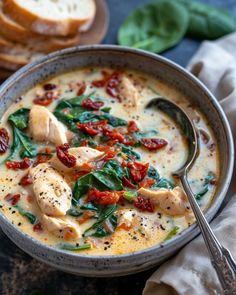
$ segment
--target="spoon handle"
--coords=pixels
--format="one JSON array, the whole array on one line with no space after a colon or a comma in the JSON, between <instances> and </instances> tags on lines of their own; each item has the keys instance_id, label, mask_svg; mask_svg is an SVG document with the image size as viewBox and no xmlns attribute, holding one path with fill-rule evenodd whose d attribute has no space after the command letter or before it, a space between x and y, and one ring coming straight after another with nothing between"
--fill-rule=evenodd
<instances>
[{"instance_id":1,"label":"spoon handle","mask_svg":"<svg viewBox=\"0 0 236 295\"><path fill-rule=\"evenodd\" d=\"M186 170L180 177L181 182L186 193L195 216L199 226L207 247L210 254L212 264L215 269L222 286L225 295L232 295L236 294L236 264L229 251L221 245L211 229L209 224L204 215L198 204L192 191L187 180Z\"/></svg>"}]
</instances>

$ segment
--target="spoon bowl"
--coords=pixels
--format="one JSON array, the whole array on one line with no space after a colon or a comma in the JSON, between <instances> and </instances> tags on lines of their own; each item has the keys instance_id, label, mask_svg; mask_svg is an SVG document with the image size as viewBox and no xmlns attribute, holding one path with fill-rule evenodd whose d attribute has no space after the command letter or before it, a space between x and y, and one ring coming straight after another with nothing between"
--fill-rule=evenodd
<instances>
[{"instance_id":1,"label":"spoon bowl","mask_svg":"<svg viewBox=\"0 0 236 295\"><path fill-rule=\"evenodd\" d=\"M162 97L152 99L147 105L146 108L155 107L169 116L180 126L182 133L186 138L188 146L188 156L186 161L182 167L171 174L174 176L179 178L182 184L184 190L187 196L193 212L197 221L210 255L212 264L215 269L225 295L232 295L236 294L236 264L229 250L223 247L214 234L200 207L190 186L186 175L193 165L199 153L199 147L197 133L194 124L184 111L174 103Z\"/></svg>"}]
</instances>

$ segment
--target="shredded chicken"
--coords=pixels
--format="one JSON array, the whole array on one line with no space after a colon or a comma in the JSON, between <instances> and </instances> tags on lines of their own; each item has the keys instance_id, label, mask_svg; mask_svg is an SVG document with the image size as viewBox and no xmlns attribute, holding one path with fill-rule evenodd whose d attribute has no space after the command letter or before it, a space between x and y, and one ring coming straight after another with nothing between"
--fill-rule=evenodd
<instances>
[{"instance_id":1,"label":"shredded chicken","mask_svg":"<svg viewBox=\"0 0 236 295\"><path fill-rule=\"evenodd\" d=\"M40 106L34 105L30 111L29 118L29 126L31 134L34 140L37 141L42 142L47 141L52 143L56 145L57 146L68 142L67 137L67 130L63 124L57 120L57 118L46 108L42 106Z\"/></svg>"},{"instance_id":2,"label":"shredded chicken","mask_svg":"<svg viewBox=\"0 0 236 295\"><path fill-rule=\"evenodd\" d=\"M82 166L86 163L96 161L100 159L104 156L104 152L99 151L95 149L87 147L74 147L76 148L72 148L68 149L68 153L76 157L76 164L75 166L70 168L64 165L58 158L56 154L54 155L50 161L50 164L56 169L61 172L68 172L74 170L80 170L81 166Z\"/></svg>"},{"instance_id":3,"label":"shredded chicken","mask_svg":"<svg viewBox=\"0 0 236 295\"><path fill-rule=\"evenodd\" d=\"M46 215L42 215L42 222L44 226L48 229L48 231L55 235L56 237L67 240L74 240L78 239L81 235L80 229L78 225L68 220L65 219L67 218L62 219L60 218L50 217Z\"/></svg>"},{"instance_id":4,"label":"shredded chicken","mask_svg":"<svg viewBox=\"0 0 236 295\"><path fill-rule=\"evenodd\" d=\"M121 82L120 82L118 90L119 91L119 95L122 100L127 107L135 107L138 105L139 95L138 91L135 87L132 82L128 77L124 76L122 76Z\"/></svg>"},{"instance_id":5,"label":"shredded chicken","mask_svg":"<svg viewBox=\"0 0 236 295\"><path fill-rule=\"evenodd\" d=\"M42 212L43 213L50 216L64 216L71 205L72 193L71 189L67 183L59 173L52 167L47 163L43 163L38 165L30 170L30 174L33 180L33 190L38 204Z\"/></svg>"},{"instance_id":6,"label":"shredded chicken","mask_svg":"<svg viewBox=\"0 0 236 295\"><path fill-rule=\"evenodd\" d=\"M162 188L157 190L152 190L144 188L140 188L138 191L139 194L146 198L148 198L157 206L163 210L166 214L175 216L176 215L183 215L188 214L190 210L189 203L187 202L187 198L185 194L181 188L177 186L176 188L170 190Z\"/></svg>"}]
</instances>

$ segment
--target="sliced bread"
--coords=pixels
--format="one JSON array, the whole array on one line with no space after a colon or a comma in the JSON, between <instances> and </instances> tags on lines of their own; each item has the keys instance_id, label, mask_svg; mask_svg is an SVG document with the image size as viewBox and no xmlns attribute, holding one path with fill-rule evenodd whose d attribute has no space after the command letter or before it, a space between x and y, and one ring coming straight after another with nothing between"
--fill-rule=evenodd
<instances>
[{"instance_id":1,"label":"sliced bread","mask_svg":"<svg viewBox=\"0 0 236 295\"><path fill-rule=\"evenodd\" d=\"M10 40L22 43L24 43L29 39L34 37L38 34L36 34L32 32L20 25L3 13L2 8L2 1L0 1L0 34L4 37Z\"/></svg>"},{"instance_id":2,"label":"sliced bread","mask_svg":"<svg viewBox=\"0 0 236 295\"><path fill-rule=\"evenodd\" d=\"M13 71L17 70L21 67L34 60L40 57L42 55L28 52L28 56L27 54L15 54L0 53L0 68Z\"/></svg>"},{"instance_id":3,"label":"sliced bread","mask_svg":"<svg viewBox=\"0 0 236 295\"><path fill-rule=\"evenodd\" d=\"M14 73L12 71L1 68L0 69L0 80L3 80L7 78Z\"/></svg>"},{"instance_id":4,"label":"sliced bread","mask_svg":"<svg viewBox=\"0 0 236 295\"><path fill-rule=\"evenodd\" d=\"M34 32L46 35L50 35L67 36L71 34L75 34L81 26L85 25L85 29L87 29L95 16L96 8L94 0L37 0L39 1L31 0L4 0L3 11L18 23Z\"/></svg>"}]
</instances>

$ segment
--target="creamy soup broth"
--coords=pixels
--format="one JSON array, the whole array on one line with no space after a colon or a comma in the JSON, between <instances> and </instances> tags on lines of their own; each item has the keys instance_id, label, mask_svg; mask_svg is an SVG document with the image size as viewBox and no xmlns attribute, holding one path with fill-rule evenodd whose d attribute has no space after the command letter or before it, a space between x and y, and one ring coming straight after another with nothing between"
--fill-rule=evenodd
<instances>
[{"instance_id":1,"label":"creamy soup broth","mask_svg":"<svg viewBox=\"0 0 236 295\"><path fill-rule=\"evenodd\" d=\"M191 225L194 221L193 215L178 181L172 178L172 172L178 169L185 162L188 151L186 141L179 128L168 116L154 109L145 109L145 105L154 97L163 96L183 107L193 120L200 134L200 154L189 174L190 184L202 209L206 210L210 204L216 190L219 173L218 147L212 130L203 114L193 106L186 96L172 86L144 74L129 70L115 71L109 68L86 68L55 77L44 83L38 85L23 95L7 110L1 120L1 127L6 129L10 138L9 147L1 156L0 189L0 210L12 223L25 233L41 242L50 246L67 250L77 250L76 253L94 255L106 255L130 253L165 242ZM69 100L84 94L84 99L80 103L86 111L93 113L108 114L125 120L128 125L120 126L112 126L108 124L106 118L101 120L93 119L94 122L103 121L103 126L91 126L96 135L87 132L88 123L77 121L79 132L93 139L93 144L68 131L68 126L63 126L70 148L83 146L97 150L97 145L101 155L76 167L70 167L68 173L51 162L53 157L63 165L56 155L56 142L50 133L46 139L37 139L37 134L32 134L33 129L46 129L43 116L37 122L37 126L32 127L33 121L31 113L26 115L26 128L21 129L21 133L26 135L37 150L33 156L29 157L30 167L16 169L14 162L23 162L22 147L6 162L13 144L13 124L8 121L9 116L18 110L24 108L31 109L37 105L53 112L62 99ZM118 193L109 186L90 184L80 198L72 202L76 206L60 209L60 214L51 208L45 208L45 199L40 201L40 193L45 193L45 197L49 199L51 191L49 187L44 192L39 192L34 181L40 182L39 172L34 171L42 161L52 169L51 173L58 173L70 190L74 191L76 181L94 171L101 171L111 160L123 168L123 175L117 175L119 168L112 168L119 186ZM69 223L69 227L64 224L59 229L51 228L51 218ZM109 204L109 195L101 196L100 191L115 192L116 201ZM114 211L109 218L100 222L102 213L108 208ZM62 109L67 116L76 106L71 109L66 106ZM132 163L141 163L142 175L136 173L139 168ZM139 155L138 159L128 153L125 147ZM163 146L157 148L157 139L164 140ZM149 191L159 191L160 195L149 196ZM100 110L91 109L91 101L101 102L92 107ZM117 132L123 136L123 140L117 137ZM25 182L23 186L20 181L25 176ZM177 195L172 191L178 186ZM67 196L71 204L71 196L69 192ZM49 206L53 207L54 203L49 200ZM55 121L62 121L57 115ZM42 152L48 155L35 155ZM161 176L158 180L156 172ZM48 131L44 130L45 138ZM30 180L27 184L27 174ZM46 178L41 178L43 184ZM80 249L84 244L86 249ZM66 153L71 153L67 148ZM101 224L96 227L96 222ZM60 191L57 197L60 199ZM144 186L144 191L140 190Z\"/></svg>"}]
</instances>

